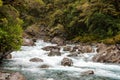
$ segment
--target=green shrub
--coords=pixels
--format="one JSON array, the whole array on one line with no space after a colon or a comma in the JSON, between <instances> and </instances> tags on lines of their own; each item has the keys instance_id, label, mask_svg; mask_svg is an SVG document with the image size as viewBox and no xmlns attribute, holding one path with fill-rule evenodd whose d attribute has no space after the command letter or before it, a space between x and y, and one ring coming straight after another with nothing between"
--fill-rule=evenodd
<instances>
[{"instance_id":1,"label":"green shrub","mask_svg":"<svg viewBox=\"0 0 120 80\"><path fill-rule=\"evenodd\" d=\"M19 14L15 8L9 5L5 5L5 6L3 5L0 9L0 14L1 12L0 17L0 52L6 52L10 50L17 50L20 48L22 41L22 37L21 39L22 35L22 28L21 26L23 22L20 18L19 20Z\"/></svg>"}]
</instances>

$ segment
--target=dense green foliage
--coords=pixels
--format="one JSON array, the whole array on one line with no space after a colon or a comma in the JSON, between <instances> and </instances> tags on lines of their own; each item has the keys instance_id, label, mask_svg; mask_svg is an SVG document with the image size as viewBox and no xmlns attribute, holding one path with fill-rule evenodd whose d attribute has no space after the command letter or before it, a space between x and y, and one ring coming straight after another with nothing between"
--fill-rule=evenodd
<instances>
[{"instance_id":1,"label":"dense green foliage","mask_svg":"<svg viewBox=\"0 0 120 80\"><path fill-rule=\"evenodd\" d=\"M26 29L26 27L32 24L38 23L39 25L43 25L50 30L49 31L50 36L61 36L69 40L72 40L84 42L98 41L102 41L106 43L114 43L113 39L111 38L115 38L116 42L120 42L120 0L4 0L0 0L0 52L4 52L10 50L19 49L20 46L22 41L21 39L22 29ZM21 26L23 22L23 26L21 28Z\"/></svg>"},{"instance_id":2,"label":"dense green foliage","mask_svg":"<svg viewBox=\"0 0 120 80\"><path fill-rule=\"evenodd\" d=\"M6 52L10 50L15 50L20 48L22 41L21 39L22 35L21 36L22 32L22 29L21 24L24 22L20 19L19 18L19 14L15 8L9 5L4 5L0 7L0 52Z\"/></svg>"},{"instance_id":3,"label":"dense green foliage","mask_svg":"<svg viewBox=\"0 0 120 80\"><path fill-rule=\"evenodd\" d=\"M45 22L45 26L46 25L52 29L56 27L58 27L58 25L60 25L64 27L64 30L63 35L65 32L65 36L66 38L71 40L71 39L85 42L92 41L103 41L107 39L111 39L110 40L114 37L120 34L120 1L118 0L47 0L43 0L46 5L45 10L46 8L46 13L44 18L46 18L44 22ZM118 42L120 41L119 39Z\"/></svg>"}]
</instances>

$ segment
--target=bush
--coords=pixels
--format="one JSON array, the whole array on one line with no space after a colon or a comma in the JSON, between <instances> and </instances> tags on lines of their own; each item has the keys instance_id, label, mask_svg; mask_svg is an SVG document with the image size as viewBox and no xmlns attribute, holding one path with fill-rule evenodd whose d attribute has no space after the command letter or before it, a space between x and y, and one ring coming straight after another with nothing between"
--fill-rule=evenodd
<instances>
[{"instance_id":1,"label":"bush","mask_svg":"<svg viewBox=\"0 0 120 80\"><path fill-rule=\"evenodd\" d=\"M19 20L19 14L16 9L9 5L4 5L6 6L2 6L0 9L0 14L1 12L0 17L0 52L6 52L10 50L17 50L20 48L22 41L22 37L21 39L22 35L22 28L21 26L23 22L20 18Z\"/></svg>"}]
</instances>

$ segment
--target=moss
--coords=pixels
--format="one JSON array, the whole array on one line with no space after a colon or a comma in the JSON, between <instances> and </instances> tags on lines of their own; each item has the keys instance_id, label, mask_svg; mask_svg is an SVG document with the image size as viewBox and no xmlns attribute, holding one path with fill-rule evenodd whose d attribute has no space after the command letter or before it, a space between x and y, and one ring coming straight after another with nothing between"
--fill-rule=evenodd
<instances>
[{"instance_id":1,"label":"moss","mask_svg":"<svg viewBox=\"0 0 120 80\"><path fill-rule=\"evenodd\" d=\"M120 43L120 34L119 34L114 37L116 43Z\"/></svg>"},{"instance_id":2,"label":"moss","mask_svg":"<svg viewBox=\"0 0 120 80\"><path fill-rule=\"evenodd\" d=\"M115 44L115 40L114 42L113 38L108 38L101 41L102 42L106 44Z\"/></svg>"},{"instance_id":3,"label":"moss","mask_svg":"<svg viewBox=\"0 0 120 80\"><path fill-rule=\"evenodd\" d=\"M0 0L0 6L2 6L2 2L3 4L2 0Z\"/></svg>"}]
</instances>

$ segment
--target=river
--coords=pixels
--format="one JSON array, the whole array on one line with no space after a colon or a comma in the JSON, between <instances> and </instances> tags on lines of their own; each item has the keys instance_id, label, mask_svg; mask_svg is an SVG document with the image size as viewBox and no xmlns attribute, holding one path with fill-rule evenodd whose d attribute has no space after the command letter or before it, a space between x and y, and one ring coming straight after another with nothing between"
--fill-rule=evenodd
<instances>
[{"instance_id":1,"label":"river","mask_svg":"<svg viewBox=\"0 0 120 80\"><path fill-rule=\"evenodd\" d=\"M68 57L73 60L73 66L70 67L66 66L61 66L61 60L69 54L69 52L65 51L62 50L62 48L61 46L61 50L60 50L62 54L61 56L47 56L48 51L45 51L40 48L42 48L46 46L53 46L57 44L46 43L48 42L43 42L42 40L38 40L35 46L22 46L20 50L21 51L15 51L11 53L13 57L13 58L8 60L4 60L2 65L0 65L0 68L7 70L18 71L25 75L26 79L29 80L120 80L120 65L118 64L110 64L100 63L92 62L92 58L96 53L97 52L91 53L80 54L80 56L78 57ZM81 76L81 73L88 70L92 70L94 71L94 75L85 76ZM36 58L34 57L40 58L44 60L44 62L32 62L28 61L32 58ZM40 68L39 66L43 64L46 64L51 66L48 68ZM73 45L72 45L70 46L75 46Z\"/></svg>"}]
</instances>

